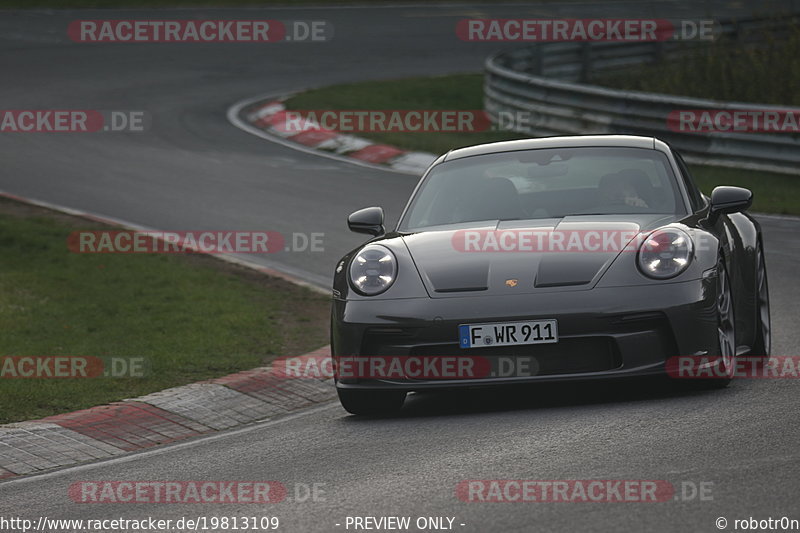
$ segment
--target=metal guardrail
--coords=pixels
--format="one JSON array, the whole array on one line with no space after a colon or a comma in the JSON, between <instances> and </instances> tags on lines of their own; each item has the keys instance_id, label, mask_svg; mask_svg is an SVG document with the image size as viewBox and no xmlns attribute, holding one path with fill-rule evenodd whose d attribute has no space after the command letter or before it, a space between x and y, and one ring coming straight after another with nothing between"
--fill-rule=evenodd
<instances>
[{"instance_id":1,"label":"metal guardrail","mask_svg":"<svg viewBox=\"0 0 800 533\"><path fill-rule=\"evenodd\" d=\"M624 43L599 42L559 42L539 44L493 55L485 62L484 106L492 121L508 129L536 137L542 136L613 133L655 136L671 144L690 162L778 172L800 175L800 135L791 133L683 132L669 128L667 119L671 112L681 110L742 111L786 111L786 107L751 103L729 102L606 88L579 82L587 80L595 73L655 62L665 58L677 58L701 44L687 46L677 42ZM765 45L758 36L767 30L773 38L779 38L798 24L798 17L725 22L717 28L721 35L758 46Z\"/></svg>"}]
</instances>

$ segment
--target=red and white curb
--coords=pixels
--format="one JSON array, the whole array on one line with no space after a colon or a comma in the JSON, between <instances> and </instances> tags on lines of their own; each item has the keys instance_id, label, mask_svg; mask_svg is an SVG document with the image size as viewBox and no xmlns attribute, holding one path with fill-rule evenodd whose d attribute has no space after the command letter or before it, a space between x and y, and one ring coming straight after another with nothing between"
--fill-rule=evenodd
<instances>
[{"instance_id":1,"label":"red and white curb","mask_svg":"<svg viewBox=\"0 0 800 533\"><path fill-rule=\"evenodd\" d=\"M331 379L288 378L280 370L275 371L269 366L241 372L211 380L168 389L140 397L32 421L0 425L0 480L115 456L272 418L334 399L336 395ZM303 356L320 360L330 356L330 348L326 346Z\"/></svg>"},{"instance_id":2,"label":"red and white curb","mask_svg":"<svg viewBox=\"0 0 800 533\"><path fill-rule=\"evenodd\" d=\"M291 94L278 97L263 96L241 101L230 107L227 114L229 121L235 126L247 132L273 142L301 151L366 167L420 176L438 156L424 152L408 151L392 146L378 143L362 138L323 128L311 121L305 121L296 128L287 128L285 101Z\"/></svg>"}]
</instances>

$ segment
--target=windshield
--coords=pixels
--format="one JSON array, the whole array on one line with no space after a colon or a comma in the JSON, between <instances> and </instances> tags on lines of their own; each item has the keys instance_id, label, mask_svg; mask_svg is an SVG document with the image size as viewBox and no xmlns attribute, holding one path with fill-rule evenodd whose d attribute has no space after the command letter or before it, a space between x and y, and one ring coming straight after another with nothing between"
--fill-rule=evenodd
<instances>
[{"instance_id":1,"label":"windshield","mask_svg":"<svg viewBox=\"0 0 800 533\"><path fill-rule=\"evenodd\" d=\"M427 227L476 221L548 218L586 214L671 214L683 212L673 173L666 157L662 152L650 149L610 147L579 147L506 152L475 156L443 163L433 168L414 197L399 227L400 231L412 231Z\"/></svg>"}]
</instances>

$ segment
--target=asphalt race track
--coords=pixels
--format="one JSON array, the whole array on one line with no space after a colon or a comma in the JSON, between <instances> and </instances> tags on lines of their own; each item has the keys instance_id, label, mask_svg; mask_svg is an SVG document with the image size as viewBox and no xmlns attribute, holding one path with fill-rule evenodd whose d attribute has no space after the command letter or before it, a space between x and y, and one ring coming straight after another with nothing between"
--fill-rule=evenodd
<instances>
[{"instance_id":1,"label":"asphalt race track","mask_svg":"<svg viewBox=\"0 0 800 533\"><path fill-rule=\"evenodd\" d=\"M796 380L742 380L719 392L682 391L660 381L527 387L500 391L413 395L399 417L382 419L351 418L336 402L234 431L106 461L0 483L0 515L61 518L169 518L232 515L278 515L282 531L345 531L346 516L449 516L458 531L717 531L716 518L737 519L800 518L800 389ZM149 18L153 13L130 11L117 13L52 11L0 12L0 89L5 109L146 109L154 123L145 133L11 134L0 136L0 190L164 230L266 229L288 233L325 232L324 251L248 257L326 287L337 258L363 240L346 230L346 214L364 206L383 205L392 224L416 181L411 176L338 162L275 145L233 127L226 119L227 107L244 98L348 81L479 70L486 54L498 48L497 44L460 42L454 35L455 20L465 17L702 17L750 13L744 2L570 3L559 6L428 6L254 10L172 10L161 18L269 18L331 21L337 36L329 43L225 44L77 44L66 38L67 22L79 18ZM464 503L456 497L456 484L469 479L622 479L667 480L679 487L713 483L710 499L651 503ZM78 505L66 496L70 483L83 480L156 480L279 480L290 489L289 500L269 506L136 504ZM800 261L800 220L762 215L771 291L774 355L800 355L800 288L796 266ZM320 483L326 493L314 501L295 502L294 485Z\"/></svg>"}]
</instances>

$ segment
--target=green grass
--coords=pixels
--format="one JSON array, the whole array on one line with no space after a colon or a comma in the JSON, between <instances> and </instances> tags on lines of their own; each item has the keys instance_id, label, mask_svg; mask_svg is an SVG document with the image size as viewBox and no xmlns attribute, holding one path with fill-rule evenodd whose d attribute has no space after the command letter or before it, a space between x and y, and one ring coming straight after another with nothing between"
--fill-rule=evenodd
<instances>
[{"instance_id":1,"label":"green grass","mask_svg":"<svg viewBox=\"0 0 800 533\"><path fill-rule=\"evenodd\" d=\"M279 355L296 355L327 344L329 299L311 291L203 256L116 254L78 254L67 251L67 234L80 229L102 229L97 225L0 199L0 355L63 355L144 357L149 370L143 378L51 379L0 379L0 424L80 409L259 366Z\"/></svg>"},{"instance_id":2,"label":"green grass","mask_svg":"<svg viewBox=\"0 0 800 533\"><path fill-rule=\"evenodd\" d=\"M698 165L688 165L700 189L709 196L715 186L722 185L729 185L738 186L750 189L754 195L754 201L751 210L755 212L800 215L800 176L788 176L783 174L728 168Z\"/></svg>"},{"instance_id":3,"label":"green grass","mask_svg":"<svg viewBox=\"0 0 800 533\"><path fill-rule=\"evenodd\" d=\"M482 74L458 74L436 77L419 77L338 85L311 90L291 97L286 103L288 109L298 110L347 109L429 109L474 110L483 109ZM754 193L753 211L800 215L800 177L766 172L697 165L692 165L691 169L701 189L708 195L716 185L736 185L750 188ZM475 144L520 138L518 133L500 131L482 132L430 133L357 133L358 136L410 150L418 150L439 154L454 148Z\"/></svg>"},{"instance_id":4,"label":"green grass","mask_svg":"<svg viewBox=\"0 0 800 533\"><path fill-rule=\"evenodd\" d=\"M693 51L684 58L638 67L629 67L622 71L597 74L590 82L608 87L727 101L752 102L792 106L800 106L800 53L800 27L795 27L787 39L778 41L768 34L764 36L769 46L761 48L739 45L726 39L721 39Z\"/></svg>"}]
</instances>

